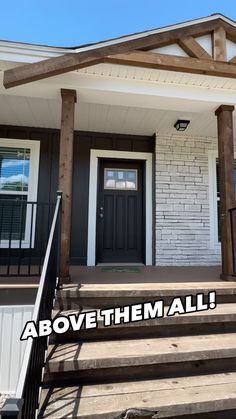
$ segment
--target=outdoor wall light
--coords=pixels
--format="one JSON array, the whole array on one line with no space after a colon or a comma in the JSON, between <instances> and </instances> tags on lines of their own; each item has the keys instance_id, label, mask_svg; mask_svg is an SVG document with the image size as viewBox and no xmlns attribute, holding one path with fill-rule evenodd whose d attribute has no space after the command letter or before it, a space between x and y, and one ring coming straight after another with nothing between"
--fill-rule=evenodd
<instances>
[{"instance_id":1,"label":"outdoor wall light","mask_svg":"<svg viewBox=\"0 0 236 419\"><path fill-rule=\"evenodd\" d=\"M177 120L174 126L175 127L177 131L185 131L188 126L190 122L189 120Z\"/></svg>"}]
</instances>

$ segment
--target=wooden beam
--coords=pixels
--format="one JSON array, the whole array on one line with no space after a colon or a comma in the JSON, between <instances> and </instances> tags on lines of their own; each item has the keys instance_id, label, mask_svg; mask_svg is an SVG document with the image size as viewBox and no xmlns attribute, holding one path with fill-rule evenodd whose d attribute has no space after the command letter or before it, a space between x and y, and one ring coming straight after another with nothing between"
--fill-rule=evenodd
<instances>
[{"instance_id":1,"label":"wooden beam","mask_svg":"<svg viewBox=\"0 0 236 419\"><path fill-rule=\"evenodd\" d=\"M103 61L100 59L91 57L88 53L73 54L75 53L66 54L62 56L38 62L37 63L29 64L11 69L4 72L4 78L3 83L5 88L9 88L54 76L58 75L81 68L87 67L98 64ZM18 71L15 69L18 68Z\"/></svg>"},{"instance_id":2,"label":"wooden beam","mask_svg":"<svg viewBox=\"0 0 236 419\"><path fill-rule=\"evenodd\" d=\"M214 60L219 61L226 61L226 29L221 26L213 31L212 36L212 45L213 51L212 53Z\"/></svg>"},{"instance_id":3,"label":"wooden beam","mask_svg":"<svg viewBox=\"0 0 236 419\"><path fill-rule=\"evenodd\" d=\"M178 42L179 39L185 38L189 36L193 37L206 35L211 33L212 31L220 26L224 27L228 29L232 28L230 25L220 19L216 19L211 21L195 24L184 27L180 29L174 29L170 31L162 32L155 35L151 38L147 37L143 42L143 46L139 46L137 45L133 47L136 49L148 50L164 46L173 43ZM235 37L236 35L236 29L232 30L232 36L235 30Z\"/></svg>"},{"instance_id":4,"label":"wooden beam","mask_svg":"<svg viewBox=\"0 0 236 419\"><path fill-rule=\"evenodd\" d=\"M222 25L226 32L226 38L235 43L236 43L236 30L235 26L230 25L225 22L224 25Z\"/></svg>"},{"instance_id":5,"label":"wooden beam","mask_svg":"<svg viewBox=\"0 0 236 419\"><path fill-rule=\"evenodd\" d=\"M220 181L219 185L220 193L220 214L221 236L222 264L222 279L228 279L233 275L234 271L233 260L232 239L230 217L229 209L233 207L235 200L234 173L234 150L233 127L233 116L234 106L222 105L216 111L218 130L218 141L219 163L219 175Z\"/></svg>"},{"instance_id":6,"label":"wooden beam","mask_svg":"<svg viewBox=\"0 0 236 419\"><path fill-rule=\"evenodd\" d=\"M62 104L61 117L60 145L59 162L59 190L63 192L62 199L62 212L61 235L60 273L61 282L68 282L70 277L69 273L70 259L71 224L72 193L73 158L74 125L74 116L76 97L76 91L73 90L61 89Z\"/></svg>"},{"instance_id":7,"label":"wooden beam","mask_svg":"<svg viewBox=\"0 0 236 419\"><path fill-rule=\"evenodd\" d=\"M53 58L7 70L4 73L4 79L3 83L5 88L9 88L53 76L76 70L76 69L86 67L97 64L106 56L116 54L124 53L139 49L153 49L166 44L175 42L179 39L189 36L194 36L209 33L221 24L224 25L224 22L219 19L215 19L215 20L187 26L180 29L175 29L157 33L155 34L143 35L141 34L139 38L135 38L127 41L120 40L110 45L105 45L99 44L92 49L74 53L69 53L62 56Z\"/></svg>"},{"instance_id":8,"label":"wooden beam","mask_svg":"<svg viewBox=\"0 0 236 419\"><path fill-rule=\"evenodd\" d=\"M212 58L210 54L191 36L187 36L189 37L182 38L178 40L178 43L185 52L191 57L197 58L201 59L201 58L205 59L212 60Z\"/></svg>"},{"instance_id":9,"label":"wooden beam","mask_svg":"<svg viewBox=\"0 0 236 419\"><path fill-rule=\"evenodd\" d=\"M236 78L236 65L231 63L221 62L217 62L212 60L200 59L188 57L180 57L148 52L135 51L137 52L133 52L124 54L118 54L105 58L105 62L116 64L128 65L133 66L167 70L184 72L188 73L192 73L222 77Z\"/></svg>"}]
</instances>

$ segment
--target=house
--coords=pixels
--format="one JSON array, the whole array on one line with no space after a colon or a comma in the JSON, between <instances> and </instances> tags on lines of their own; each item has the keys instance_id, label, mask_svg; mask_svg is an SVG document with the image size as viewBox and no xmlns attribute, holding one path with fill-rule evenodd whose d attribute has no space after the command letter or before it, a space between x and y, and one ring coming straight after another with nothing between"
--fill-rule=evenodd
<instances>
[{"instance_id":1,"label":"house","mask_svg":"<svg viewBox=\"0 0 236 419\"><path fill-rule=\"evenodd\" d=\"M61 48L0 41L0 65L2 80L0 87L1 225L1 251L2 307L9 307L15 304L34 307L33 317L36 323L51 312L57 275L62 289L57 291L57 300L54 309L67 310L83 306L97 308L143 300L180 295L217 290L220 309L208 316L201 315L197 326L191 316L186 323L182 320L175 326L168 324L163 336L180 336L188 346L187 335L193 333L192 342L201 348L195 358L169 358L164 361L147 359L134 365L125 363L125 350L118 363L110 366L104 361L96 375L91 365L99 365L94 358L79 372L80 380L98 382L102 393L103 380L124 380L123 392L128 392L128 381L135 378L143 390L143 380L154 378L150 365L163 369L163 381L165 366L170 361L176 366L165 380L182 375L177 367L186 373L181 386L188 387L185 380L193 375L191 361L200 362L199 375L191 380L191 389L199 385L202 401L189 399L189 407L184 410L184 400L176 402L177 410L165 407L158 416L148 393L148 409L152 408L152 417L223 417L235 417L236 407L235 394L228 403L223 388L230 390L235 382L235 347L236 208L236 168L234 115L236 80L236 23L223 15L217 14L209 17L89 45L70 48ZM67 385L75 382L77 356L69 345L59 354L53 348L46 374L47 386L58 387L64 381L56 374L63 371ZM25 405L30 396L25 393L31 369L43 364L44 354L48 342L44 339L40 350L32 339L26 344L24 368L19 380L15 407ZM113 285L76 287L88 273L96 276L92 282L98 282L102 273L130 269L143 274L140 278L132 277L133 286ZM70 415L65 411L60 398L51 417L95 417L91 413L79 413L79 390L74 388L75 409ZM120 410L102 410L98 405L96 417L118 418ZM145 327L120 332L142 342ZM110 350L112 354L116 331L102 332L103 338L111 338ZM74 361L74 375L64 360L70 351ZM41 378L41 369L34 393L36 408ZM71 273L80 274L75 288L71 287ZM32 365L32 357L41 350L41 361ZM85 333L83 339L98 339L100 335ZM124 404L124 417L128 418L128 410L137 406ZM185 275L188 279L186 285L175 279ZM47 298L48 306L42 311L42 298ZM157 284L150 286L150 275L156 277ZM213 383L217 378L221 384L219 392ZM90 355L97 351L91 346L87 350ZM55 335L53 343L64 343ZM125 371L123 375L117 372L118 365ZM200 337L199 326L206 331ZM151 333L158 333L156 323ZM210 386L210 400L205 386ZM226 371L229 375L228 382L224 381ZM34 305L40 275L39 291ZM85 390L91 397L91 388ZM21 314L21 327L25 323ZM101 397L101 405L107 404ZM206 344L210 350L204 352Z\"/></svg>"}]
</instances>

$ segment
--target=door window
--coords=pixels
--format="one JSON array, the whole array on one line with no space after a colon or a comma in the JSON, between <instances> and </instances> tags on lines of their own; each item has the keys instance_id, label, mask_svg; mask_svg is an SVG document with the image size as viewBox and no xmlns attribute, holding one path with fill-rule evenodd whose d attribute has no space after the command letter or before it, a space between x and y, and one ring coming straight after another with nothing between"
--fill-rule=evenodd
<instances>
[{"instance_id":1,"label":"door window","mask_svg":"<svg viewBox=\"0 0 236 419\"><path fill-rule=\"evenodd\" d=\"M128 169L106 168L105 167L104 174L104 189L126 190L137 190L138 188L138 175L137 170Z\"/></svg>"}]
</instances>

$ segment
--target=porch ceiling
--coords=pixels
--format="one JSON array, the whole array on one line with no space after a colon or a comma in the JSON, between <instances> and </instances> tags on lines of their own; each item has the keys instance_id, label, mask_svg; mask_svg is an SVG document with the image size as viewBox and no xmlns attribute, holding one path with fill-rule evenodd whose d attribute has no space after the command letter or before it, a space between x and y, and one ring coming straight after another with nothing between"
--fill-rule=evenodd
<instances>
[{"instance_id":1,"label":"porch ceiling","mask_svg":"<svg viewBox=\"0 0 236 419\"><path fill-rule=\"evenodd\" d=\"M155 109L150 109L135 107L88 103L83 102L76 105L75 125L75 129L78 130L141 135L151 135L157 132L169 135L178 133L174 128L174 124L178 118L187 119L191 121L190 125L186 133L191 136L216 136L216 119L213 114L172 111ZM45 128L60 128L61 108L60 100L6 96L0 95L0 124L38 127ZM235 119L235 135L236 133L236 117Z\"/></svg>"},{"instance_id":2,"label":"porch ceiling","mask_svg":"<svg viewBox=\"0 0 236 419\"><path fill-rule=\"evenodd\" d=\"M76 105L75 129L79 130L130 134L151 135L155 132L170 135L177 133L173 126L177 118L190 119L191 123L185 134L192 136L216 136L216 118L213 111L222 103L236 105L236 79L231 79L167 71L146 69L107 64L100 64L95 66L48 79L13 88L6 91L0 81L0 124L31 126L47 128L60 128L61 107L60 88L77 89L78 101ZM0 79L5 69L16 65L16 63L6 62L0 62ZM235 137L236 135L236 115L235 117Z\"/></svg>"}]
</instances>

